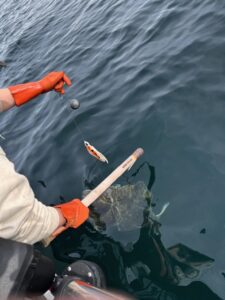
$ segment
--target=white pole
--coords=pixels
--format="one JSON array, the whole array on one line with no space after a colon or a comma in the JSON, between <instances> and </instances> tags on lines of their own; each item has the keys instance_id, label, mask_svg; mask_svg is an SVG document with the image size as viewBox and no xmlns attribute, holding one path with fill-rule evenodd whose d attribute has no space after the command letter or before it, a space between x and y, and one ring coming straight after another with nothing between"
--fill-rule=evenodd
<instances>
[{"instance_id":1,"label":"white pole","mask_svg":"<svg viewBox=\"0 0 225 300\"><path fill-rule=\"evenodd\" d=\"M134 151L132 155L131 155L120 165L106 178L94 189L85 197L82 201L83 204L88 207L89 206L98 198L123 174L126 170L129 170L140 156L143 155L144 151L142 148L139 148Z\"/></svg>"}]
</instances>

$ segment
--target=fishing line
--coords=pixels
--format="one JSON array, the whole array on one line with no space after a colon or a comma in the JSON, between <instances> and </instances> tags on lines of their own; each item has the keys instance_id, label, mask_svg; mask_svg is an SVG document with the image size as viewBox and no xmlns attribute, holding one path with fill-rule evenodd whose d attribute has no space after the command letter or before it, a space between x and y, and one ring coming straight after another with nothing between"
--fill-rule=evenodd
<instances>
[{"instance_id":1,"label":"fishing line","mask_svg":"<svg viewBox=\"0 0 225 300\"><path fill-rule=\"evenodd\" d=\"M74 110L77 110L80 106L80 104L78 100L76 99L74 99L70 101L70 108ZM83 132L80 127L76 119L77 118L73 118L73 121L75 125L83 140L84 142L85 140Z\"/></svg>"},{"instance_id":2,"label":"fishing line","mask_svg":"<svg viewBox=\"0 0 225 300\"><path fill-rule=\"evenodd\" d=\"M87 140L85 139L80 127L78 124L79 123L75 120L77 119L73 119L74 122L76 127L77 128L79 132L82 137L83 141Z\"/></svg>"},{"instance_id":3,"label":"fishing line","mask_svg":"<svg viewBox=\"0 0 225 300\"><path fill-rule=\"evenodd\" d=\"M66 110L70 113L70 109L71 107L71 109L76 110L80 107L80 104L78 100L76 99L72 99L74 100L70 100L70 107L69 109L69 106L66 106ZM84 141L85 141L83 132L82 131L75 118L73 118L72 122L74 122L77 129L83 140ZM63 100L63 95L60 95L60 99Z\"/></svg>"},{"instance_id":4,"label":"fishing line","mask_svg":"<svg viewBox=\"0 0 225 300\"><path fill-rule=\"evenodd\" d=\"M89 154L93 156L97 159L103 162L108 163L108 162L107 158L86 140L85 139L81 129L76 119L73 119L74 123L75 124L77 129L82 137L86 150L90 153ZM80 104L78 100L76 99L74 99L70 101L70 107L74 110L78 109L80 106Z\"/></svg>"}]
</instances>

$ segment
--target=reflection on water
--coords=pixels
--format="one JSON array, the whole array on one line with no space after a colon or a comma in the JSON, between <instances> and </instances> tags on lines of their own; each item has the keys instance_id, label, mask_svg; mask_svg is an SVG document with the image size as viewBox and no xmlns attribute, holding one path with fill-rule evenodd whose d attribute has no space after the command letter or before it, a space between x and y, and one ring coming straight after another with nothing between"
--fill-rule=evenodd
<instances>
[{"instance_id":1,"label":"reflection on water","mask_svg":"<svg viewBox=\"0 0 225 300\"><path fill-rule=\"evenodd\" d=\"M189 299L183 297L189 293L189 298L194 299L202 293L214 298L209 299L219 299L216 295L212 296L214 294L202 283L196 281L204 270L210 267L215 260L180 243L166 249L161 240L160 227L161 226L159 218L154 212L155 207L152 207L152 195L149 189L153 186L155 178L155 169L149 163L145 162L126 180L130 182L123 185L118 184L111 187L91 206L90 217L88 223L79 228L75 235L73 230L66 232L53 243L53 250L56 258L65 262L70 262L80 259L85 259L93 261L100 265L106 274L107 281L110 287L116 287L131 293L140 299L178 299ZM143 166L147 166L150 174L147 185L141 181L136 181L136 177ZM87 186L94 185L94 182L89 183L86 179ZM83 194L87 194L90 190L86 190ZM198 288L192 289L194 284Z\"/></svg>"}]
</instances>

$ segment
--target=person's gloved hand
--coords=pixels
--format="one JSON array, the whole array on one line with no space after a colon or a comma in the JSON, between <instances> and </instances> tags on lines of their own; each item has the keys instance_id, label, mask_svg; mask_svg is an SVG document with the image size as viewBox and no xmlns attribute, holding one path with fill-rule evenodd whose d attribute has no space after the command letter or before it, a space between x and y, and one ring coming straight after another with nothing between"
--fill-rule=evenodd
<instances>
[{"instance_id":1,"label":"person's gloved hand","mask_svg":"<svg viewBox=\"0 0 225 300\"><path fill-rule=\"evenodd\" d=\"M64 204L56 205L55 208L59 209L61 213L66 220L66 224L65 225L58 228L58 229L51 235L55 237L65 230L70 227L75 228L79 227L82 224L88 219L89 215L89 210L79 199L75 199L71 201Z\"/></svg>"},{"instance_id":2,"label":"person's gloved hand","mask_svg":"<svg viewBox=\"0 0 225 300\"><path fill-rule=\"evenodd\" d=\"M69 86L71 85L71 82L69 78L63 71L58 71L60 72L52 72L47 75L40 80L35 82L31 82L8 87L14 99L16 105L19 106L29 101L35 97L43 93L53 90L61 94L64 94L64 86L65 84Z\"/></svg>"},{"instance_id":3,"label":"person's gloved hand","mask_svg":"<svg viewBox=\"0 0 225 300\"><path fill-rule=\"evenodd\" d=\"M50 73L42 79L39 82L42 87L43 90L42 93L50 91L54 89L55 91L60 93L63 94L65 93L64 88L63 88L65 83L66 84L69 86L71 85L71 82L69 78L65 73L61 71L62 72L52 72Z\"/></svg>"}]
</instances>

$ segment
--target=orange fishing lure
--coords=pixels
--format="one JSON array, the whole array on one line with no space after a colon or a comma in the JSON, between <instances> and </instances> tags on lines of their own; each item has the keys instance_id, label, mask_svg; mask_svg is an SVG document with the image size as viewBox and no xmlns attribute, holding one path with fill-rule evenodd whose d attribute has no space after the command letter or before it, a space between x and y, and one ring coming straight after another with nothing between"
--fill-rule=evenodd
<instances>
[{"instance_id":1,"label":"orange fishing lure","mask_svg":"<svg viewBox=\"0 0 225 300\"><path fill-rule=\"evenodd\" d=\"M86 148L90 155L94 156L97 159L103 162L109 163L108 162L107 158L94 147L95 146L90 145L90 143L86 141L84 141L84 144Z\"/></svg>"}]
</instances>

